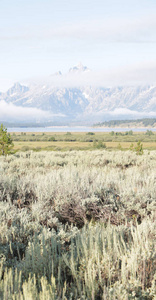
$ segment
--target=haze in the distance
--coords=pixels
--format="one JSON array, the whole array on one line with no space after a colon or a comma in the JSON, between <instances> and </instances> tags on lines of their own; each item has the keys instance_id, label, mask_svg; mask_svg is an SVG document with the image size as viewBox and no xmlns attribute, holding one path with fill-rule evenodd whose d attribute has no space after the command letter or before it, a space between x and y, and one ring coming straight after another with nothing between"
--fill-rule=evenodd
<instances>
[{"instance_id":1,"label":"haze in the distance","mask_svg":"<svg viewBox=\"0 0 156 300\"><path fill-rule=\"evenodd\" d=\"M0 91L4 92L13 85L13 83L18 81L24 83L30 82L31 78L46 77L60 70L64 73L67 73L69 68L75 65L80 61L85 65L89 67L95 75L90 77L90 84L94 82L97 84L103 82L105 86L121 85L156 84L156 0L95 0L97 1L89 0L59 0L55 1L51 0L15 0L11 1L7 0L0 0Z\"/></svg>"}]
</instances>

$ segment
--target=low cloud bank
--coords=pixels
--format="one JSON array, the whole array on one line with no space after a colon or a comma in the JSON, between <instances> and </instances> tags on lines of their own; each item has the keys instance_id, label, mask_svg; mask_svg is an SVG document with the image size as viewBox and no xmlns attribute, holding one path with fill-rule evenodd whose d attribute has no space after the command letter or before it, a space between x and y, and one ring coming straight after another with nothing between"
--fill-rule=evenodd
<instances>
[{"instance_id":1,"label":"low cloud bank","mask_svg":"<svg viewBox=\"0 0 156 300\"><path fill-rule=\"evenodd\" d=\"M120 107L122 108L116 108L115 110L111 111L105 110L101 110L101 111L89 114L85 113L82 117L81 115L81 119L86 121L89 120L93 120L89 123L94 123L107 121L114 120L133 120L145 118L156 118L156 112L150 111L152 112L142 112L136 111ZM80 118L79 115L77 119L79 122Z\"/></svg>"},{"instance_id":2,"label":"low cloud bank","mask_svg":"<svg viewBox=\"0 0 156 300\"><path fill-rule=\"evenodd\" d=\"M134 111L124 108L118 108L113 111L107 112L112 116L117 116L119 115L123 117L124 116L137 117L150 117L148 118L156 117L156 112L142 112Z\"/></svg>"},{"instance_id":3,"label":"low cloud bank","mask_svg":"<svg viewBox=\"0 0 156 300\"><path fill-rule=\"evenodd\" d=\"M101 117L108 119L117 119L121 118L122 120L124 119L128 119L145 118L143 117L150 118L155 118L156 116L156 110L155 112L153 111L148 112L144 111L141 112L132 110L125 108L116 108L115 110L111 111L101 111L95 114L98 116Z\"/></svg>"},{"instance_id":4,"label":"low cloud bank","mask_svg":"<svg viewBox=\"0 0 156 300\"><path fill-rule=\"evenodd\" d=\"M52 112L46 111L36 108L30 108L26 107L16 106L13 104L9 103L9 104L2 100L1 102L0 100L0 122L8 121L13 122L19 122L23 123L30 122L41 122L62 121L68 120L69 121L67 116L64 114L58 113L60 114L53 114ZM121 119L122 120L128 119L151 118L156 118L156 112L152 111L148 112L142 112L136 111L120 107L122 108L116 108L115 110L111 111L106 110L102 110L98 112L90 113L84 112L84 114L78 115L73 116L73 120L77 121L78 122L82 122L86 121L91 123L105 121ZM92 120L91 122L89 121Z\"/></svg>"},{"instance_id":5,"label":"low cloud bank","mask_svg":"<svg viewBox=\"0 0 156 300\"><path fill-rule=\"evenodd\" d=\"M43 121L47 121L52 120L57 117L64 117L64 115L62 114L54 114L50 112L41 110L41 109L36 108L32 108L17 106L11 103L7 103L3 100L1 101L0 102L0 120L3 121L17 121L24 122L31 121L38 122L42 120Z\"/></svg>"},{"instance_id":6,"label":"low cloud bank","mask_svg":"<svg viewBox=\"0 0 156 300\"><path fill-rule=\"evenodd\" d=\"M106 87L129 86L133 86L152 85L156 85L156 62L147 62L149 63L144 63L136 65L122 67L118 68L119 67L113 68L107 68L102 70L96 71L89 70L84 72L67 73L62 75L55 75L43 78L41 77L28 79L27 81L28 85L35 84L43 84L55 87L62 88L80 87L84 86L101 87Z\"/></svg>"}]
</instances>

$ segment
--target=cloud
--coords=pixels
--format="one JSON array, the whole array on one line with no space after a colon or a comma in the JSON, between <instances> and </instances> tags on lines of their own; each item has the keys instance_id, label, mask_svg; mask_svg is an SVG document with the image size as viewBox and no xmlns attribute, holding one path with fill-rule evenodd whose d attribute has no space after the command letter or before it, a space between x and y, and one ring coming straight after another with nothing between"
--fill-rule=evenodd
<instances>
[{"instance_id":1,"label":"cloud","mask_svg":"<svg viewBox=\"0 0 156 300\"><path fill-rule=\"evenodd\" d=\"M3 100L1 101L0 102L0 120L3 121L9 121L7 120L14 121L18 121L22 122L33 121L37 122L38 121L47 121L51 120L51 121L56 117L64 117L64 115L62 114L54 114L50 112L41 110L41 109L36 108L32 108L17 106L11 103L7 103Z\"/></svg>"},{"instance_id":2,"label":"cloud","mask_svg":"<svg viewBox=\"0 0 156 300\"><path fill-rule=\"evenodd\" d=\"M135 111L124 108L118 108L113 111L109 111L108 113L112 116L122 116L126 117L124 116L137 117L149 117L153 118L151 117L156 117L156 112L143 112Z\"/></svg>"},{"instance_id":3,"label":"cloud","mask_svg":"<svg viewBox=\"0 0 156 300\"><path fill-rule=\"evenodd\" d=\"M156 112L142 112L136 111L120 107L122 108L116 108L116 109L112 111L106 110L82 115L80 120L80 116L79 115L77 119L78 121L83 120L91 120L91 123L101 122L105 121L114 120L129 120L147 118L155 118L156 116Z\"/></svg>"},{"instance_id":4,"label":"cloud","mask_svg":"<svg viewBox=\"0 0 156 300\"><path fill-rule=\"evenodd\" d=\"M155 14L149 14L151 15L142 16L135 18L104 18L99 20L95 19L89 20L84 20L80 22L65 23L57 25L48 25L48 27L44 26L36 28L23 28L22 33L16 29L9 30L13 33L4 34L0 33L0 40L14 40L49 39L47 40L56 39L80 39L88 41L89 40L93 41L98 40L104 42L124 42L140 43L144 42L151 43L156 43L156 21Z\"/></svg>"},{"instance_id":5,"label":"cloud","mask_svg":"<svg viewBox=\"0 0 156 300\"><path fill-rule=\"evenodd\" d=\"M104 84L112 86L130 86L151 85L155 85L156 83L156 63L151 61L152 62L143 62L139 64L129 65L128 65L124 67L108 69L103 71L99 72L99 76L98 74L95 81L98 82L96 83L103 81Z\"/></svg>"},{"instance_id":6,"label":"cloud","mask_svg":"<svg viewBox=\"0 0 156 300\"><path fill-rule=\"evenodd\" d=\"M55 87L59 88L63 87L65 88L90 86L95 87L105 87L128 86L152 85L156 85L156 62L145 62L141 64L134 64L134 65L117 68L105 68L104 70L96 71L91 71L72 73L69 72L60 76L56 75L51 76L44 78L40 77L36 78L32 78L26 81L29 85L33 82L41 85L45 84L45 85L49 84L49 87Z\"/></svg>"},{"instance_id":7,"label":"cloud","mask_svg":"<svg viewBox=\"0 0 156 300\"><path fill-rule=\"evenodd\" d=\"M62 38L66 38L98 40L104 42L104 41L109 42L152 42L156 42L156 20L155 15L151 15L147 16L144 16L140 18L134 18L128 19L120 18L105 18L101 20L84 21L80 23L70 24L65 25L56 28L45 30L47 32L41 31L41 35L47 38L55 38L53 37Z\"/></svg>"}]
</instances>

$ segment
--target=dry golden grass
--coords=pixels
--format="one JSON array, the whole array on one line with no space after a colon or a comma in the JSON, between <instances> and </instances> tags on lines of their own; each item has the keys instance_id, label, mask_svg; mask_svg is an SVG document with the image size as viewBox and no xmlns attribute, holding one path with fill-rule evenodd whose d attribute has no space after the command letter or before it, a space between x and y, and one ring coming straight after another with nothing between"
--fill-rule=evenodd
<instances>
[{"instance_id":1,"label":"dry golden grass","mask_svg":"<svg viewBox=\"0 0 156 300\"><path fill-rule=\"evenodd\" d=\"M39 147L42 149L51 148L69 149L76 149L80 148L84 149L88 149L90 148L90 144L93 144L91 143L75 141L72 142L60 141L53 142L49 141L21 141L23 142L19 141L21 142L14 142L14 149L16 150L20 150L24 147L30 147L28 148L32 149L36 148L35 149Z\"/></svg>"},{"instance_id":2,"label":"dry golden grass","mask_svg":"<svg viewBox=\"0 0 156 300\"><path fill-rule=\"evenodd\" d=\"M121 146L121 148L125 149L129 149L132 143L130 142L107 142L105 143L107 148L118 148L119 146L120 144ZM144 150L145 149L151 149L155 150L156 148L156 142L142 142ZM133 143L134 147L134 149L137 145L137 143L136 142Z\"/></svg>"},{"instance_id":3,"label":"dry golden grass","mask_svg":"<svg viewBox=\"0 0 156 300\"><path fill-rule=\"evenodd\" d=\"M15 141L14 144L14 149L17 150L22 150L23 147L29 147L29 149L35 149L39 148L44 149L48 149L48 148L65 150L74 149L93 149L93 142L69 141L53 141L55 142L49 141ZM105 142L106 148L111 149L117 149L121 147L123 149L129 149L132 143L130 142ZM156 142L143 142L143 149L156 150ZM133 144L135 148L137 144L135 141Z\"/></svg>"}]
</instances>

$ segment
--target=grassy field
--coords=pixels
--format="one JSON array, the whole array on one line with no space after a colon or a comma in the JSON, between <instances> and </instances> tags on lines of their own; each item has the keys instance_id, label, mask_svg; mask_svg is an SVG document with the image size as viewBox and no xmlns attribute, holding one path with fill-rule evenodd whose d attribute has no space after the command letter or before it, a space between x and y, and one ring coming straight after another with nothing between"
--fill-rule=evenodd
<instances>
[{"instance_id":1,"label":"grassy field","mask_svg":"<svg viewBox=\"0 0 156 300\"><path fill-rule=\"evenodd\" d=\"M130 134L127 130L127 133L105 133L99 132L95 133L89 132L91 133L69 133L71 132L65 133L12 133L12 138L14 142L15 148L16 150L20 150L24 151L33 149L37 151L44 150L90 150L98 148L104 148L105 145L109 149L118 149L120 148L125 149L129 149L133 142L135 148L138 141L141 141L144 149L156 150L156 133L150 134L148 136L147 132L143 133L137 133Z\"/></svg>"},{"instance_id":2,"label":"grassy field","mask_svg":"<svg viewBox=\"0 0 156 300\"><path fill-rule=\"evenodd\" d=\"M103 149L95 151L43 151L37 152L33 151L17 152L12 155L0 158L0 294L0 299L9 300L89 300L129 300L133 299L144 300L156 300L156 225L155 221L156 217L156 151L145 151L141 156L134 151L118 151Z\"/></svg>"},{"instance_id":3,"label":"grassy field","mask_svg":"<svg viewBox=\"0 0 156 300\"><path fill-rule=\"evenodd\" d=\"M39 150L60 150L80 149L88 149L92 146L91 145L85 142L73 141L74 142L60 141L53 142L49 141L22 141L18 142L14 142L14 149L19 150L28 150L32 149L40 151Z\"/></svg>"},{"instance_id":4,"label":"grassy field","mask_svg":"<svg viewBox=\"0 0 156 300\"><path fill-rule=\"evenodd\" d=\"M95 147L93 142L88 143L88 142L75 141L71 142L63 141L50 142L42 141L32 141L34 142L28 141L24 141L20 142L14 142L14 149L17 150L24 150L22 151L30 150L34 150L38 151L43 150L62 150L66 151L67 150L92 150L97 147ZM105 142L106 148L109 149L117 149L121 147L124 151L124 149L129 149L131 145L131 142ZM146 149L152 150L156 150L156 142L143 142L143 148ZM134 144L133 142L135 148L137 146L137 142L136 142Z\"/></svg>"}]
</instances>

